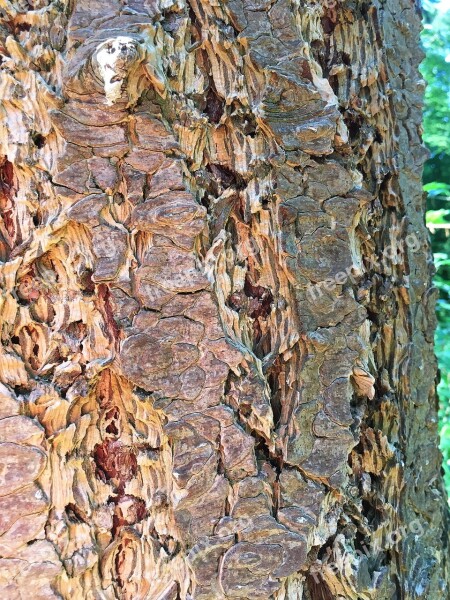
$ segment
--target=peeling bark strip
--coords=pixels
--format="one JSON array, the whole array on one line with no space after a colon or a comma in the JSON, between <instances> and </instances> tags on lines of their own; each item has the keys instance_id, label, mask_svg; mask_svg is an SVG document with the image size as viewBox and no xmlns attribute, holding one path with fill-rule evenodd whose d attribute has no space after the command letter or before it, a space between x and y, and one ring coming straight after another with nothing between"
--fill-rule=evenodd
<instances>
[{"instance_id":1,"label":"peeling bark strip","mask_svg":"<svg viewBox=\"0 0 450 600\"><path fill-rule=\"evenodd\" d=\"M93 600L342 599L441 598L446 596L447 562L446 504L441 482L434 396L433 319L434 301L429 244L424 225L420 178L424 155L420 141L421 84L418 80L420 14L413 2L277 2L137 0L7 1L1 3L1 63L0 256L2 344L0 348L1 598ZM387 246L401 249L379 262ZM402 242L413 234L416 252ZM331 282L314 295L310 285Z\"/></svg>"}]
</instances>

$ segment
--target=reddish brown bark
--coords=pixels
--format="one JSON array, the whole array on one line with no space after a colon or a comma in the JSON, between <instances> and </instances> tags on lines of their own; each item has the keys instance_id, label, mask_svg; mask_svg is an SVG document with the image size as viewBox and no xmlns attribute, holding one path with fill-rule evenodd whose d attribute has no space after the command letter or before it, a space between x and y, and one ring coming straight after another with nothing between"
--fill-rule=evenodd
<instances>
[{"instance_id":1,"label":"reddish brown bark","mask_svg":"<svg viewBox=\"0 0 450 600\"><path fill-rule=\"evenodd\" d=\"M2 128L0 259L2 345L0 349L1 558L3 598L206 600L231 598L283 600L444 598L447 581L447 510L437 445L433 347L434 307L429 243L424 224L420 177L424 156L420 136L422 84L418 76L420 14L412 2L301 3L227 2L84 1L3 3Z\"/></svg>"}]
</instances>

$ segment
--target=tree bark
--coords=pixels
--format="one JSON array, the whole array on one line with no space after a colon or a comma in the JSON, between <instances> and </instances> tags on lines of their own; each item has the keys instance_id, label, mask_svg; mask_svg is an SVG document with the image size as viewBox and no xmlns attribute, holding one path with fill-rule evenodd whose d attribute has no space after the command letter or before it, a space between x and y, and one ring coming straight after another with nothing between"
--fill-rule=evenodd
<instances>
[{"instance_id":1,"label":"tree bark","mask_svg":"<svg viewBox=\"0 0 450 600\"><path fill-rule=\"evenodd\" d=\"M433 344L435 291L431 286L432 262L424 218L421 173L425 153L421 144L420 9L412 0L335 2L171 0L3 0L1 4L1 255L0 438L1 597L43 599L210 600L227 598L293 600L446 598L448 581L447 510L438 449Z\"/></svg>"}]
</instances>

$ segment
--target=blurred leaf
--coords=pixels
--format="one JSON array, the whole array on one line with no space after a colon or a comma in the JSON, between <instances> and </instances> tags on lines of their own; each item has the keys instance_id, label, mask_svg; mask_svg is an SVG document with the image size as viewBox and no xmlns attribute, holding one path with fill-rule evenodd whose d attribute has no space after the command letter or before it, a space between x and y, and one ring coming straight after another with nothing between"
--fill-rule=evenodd
<instances>
[{"instance_id":1,"label":"blurred leaf","mask_svg":"<svg viewBox=\"0 0 450 600\"><path fill-rule=\"evenodd\" d=\"M448 201L450 198L450 184L439 182L434 182L434 181L424 185L423 189L427 192L429 197L439 197L444 196Z\"/></svg>"},{"instance_id":2,"label":"blurred leaf","mask_svg":"<svg viewBox=\"0 0 450 600\"><path fill-rule=\"evenodd\" d=\"M436 210L428 210L426 213L426 224L445 224L449 222L444 219L450 215L450 209L440 209Z\"/></svg>"}]
</instances>

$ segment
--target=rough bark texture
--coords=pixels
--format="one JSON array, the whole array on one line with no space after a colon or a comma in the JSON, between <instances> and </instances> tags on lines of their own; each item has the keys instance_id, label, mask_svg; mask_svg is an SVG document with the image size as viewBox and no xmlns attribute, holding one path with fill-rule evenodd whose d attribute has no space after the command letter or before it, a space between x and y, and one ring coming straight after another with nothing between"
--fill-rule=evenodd
<instances>
[{"instance_id":1,"label":"rough bark texture","mask_svg":"<svg viewBox=\"0 0 450 600\"><path fill-rule=\"evenodd\" d=\"M442 488L436 428L433 293L430 283L431 264L420 179L424 153L420 141L419 10L412 0L298 2L294 0L2 0L1 51L0 256L2 344L0 348L0 524L1 598L136 600L288 599L293 600L446 598L447 572L446 502Z\"/></svg>"}]
</instances>

